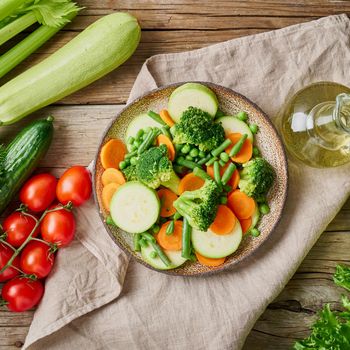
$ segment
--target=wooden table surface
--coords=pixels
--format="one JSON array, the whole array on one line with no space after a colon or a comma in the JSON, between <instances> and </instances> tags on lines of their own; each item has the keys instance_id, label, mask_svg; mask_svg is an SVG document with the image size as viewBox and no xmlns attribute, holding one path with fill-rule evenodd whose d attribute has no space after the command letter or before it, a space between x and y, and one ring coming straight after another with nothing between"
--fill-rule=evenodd
<instances>
[{"instance_id":1,"label":"wooden table surface","mask_svg":"<svg viewBox=\"0 0 350 350\"><path fill-rule=\"evenodd\" d=\"M41 166L58 175L66 168L74 164L87 165L94 156L100 137L108 122L125 104L131 88L143 62L152 55L195 49L226 40L271 30L333 14L346 13L350 14L350 1L302 0L254 0L244 1L220 0L216 1L182 0L171 1L167 0L78 0L79 4L86 7L75 20L20 66L13 75L38 62L74 37L77 33L101 16L118 10L130 12L138 18L143 29L141 42L134 56L121 67L99 81L52 106L40 111L30 118L13 126L5 127L0 130L0 140L12 137L29 119L52 113L56 119L55 138L50 150ZM246 341L245 350L266 349L288 349L296 339L306 336L318 310L326 303L330 303L333 307L338 307L342 290L333 284L332 277L336 264L340 262L350 263L350 201L348 201L317 242L284 290L267 309L255 325ZM0 309L0 349L14 349L22 346L33 316L33 312L17 314Z\"/></svg>"}]
</instances>

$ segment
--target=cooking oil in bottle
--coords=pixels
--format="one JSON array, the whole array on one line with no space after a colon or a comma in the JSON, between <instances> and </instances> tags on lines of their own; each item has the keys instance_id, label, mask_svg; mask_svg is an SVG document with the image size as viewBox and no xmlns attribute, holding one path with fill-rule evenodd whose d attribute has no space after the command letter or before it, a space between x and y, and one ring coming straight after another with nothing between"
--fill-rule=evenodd
<instances>
[{"instance_id":1,"label":"cooking oil in bottle","mask_svg":"<svg viewBox=\"0 0 350 350\"><path fill-rule=\"evenodd\" d=\"M280 128L285 145L290 153L303 162L310 166L317 167L335 167L346 163L350 161L350 88L333 82L318 82L308 86L296 93L287 103L285 107L278 117L280 124Z\"/></svg>"}]
</instances>

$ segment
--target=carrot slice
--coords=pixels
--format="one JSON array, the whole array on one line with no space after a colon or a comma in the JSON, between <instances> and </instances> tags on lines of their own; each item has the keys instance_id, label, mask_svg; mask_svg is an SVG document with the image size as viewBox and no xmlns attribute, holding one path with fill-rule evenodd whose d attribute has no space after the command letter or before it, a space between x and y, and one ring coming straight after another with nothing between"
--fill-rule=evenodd
<instances>
[{"instance_id":1,"label":"carrot slice","mask_svg":"<svg viewBox=\"0 0 350 350\"><path fill-rule=\"evenodd\" d=\"M234 190L236 191L231 192L229 196L228 197L228 205L231 210L232 210L239 220L243 219L247 219L253 215L255 208L255 203L254 199L248 196L244 193L239 190Z\"/></svg>"},{"instance_id":2,"label":"carrot slice","mask_svg":"<svg viewBox=\"0 0 350 350\"><path fill-rule=\"evenodd\" d=\"M212 258L208 258L203 256L197 252L195 252L195 254L200 264L211 267L214 267L222 265L225 262L226 258L218 258L216 259Z\"/></svg>"},{"instance_id":3,"label":"carrot slice","mask_svg":"<svg viewBox=\"0 0 350 350\"><path fill-rule=\"evenodd\" d=\"M173 206L173 203L178 197L175 193L168 189L161 189L157 192L161 203L161 207L160 216L163 217L167 217L171 216L175 214L176 210Z\"/></svg>"},{"instance_id":4,"label":"carrot slice","mask_svg":"<svg viewBox=\"0 0 350 350\"><path fill-rule=\"evenodd\" d=\"M243 144L242 148L241 149L236 156L230 158L235 162L238 163L245 163L251 159L253 151L253 147L252 142L248 139L246 139ZM231 133L226 137L228 138L232 141L232 145L229 146L226 150L227 153L230 154L229 153L232 148L239 140L242 136L242 134L238 133Z\"/></svg>"},{"instance_id":5,"label":"carrot slice","mask_svg":"<svg viewBox=\"0 0 350 350\"><path fill-rule=\"evenodd\" d=\"M107 168L103 173L101 177L102 183L105 186L109 184L109 183L113 183L113 182L121 185L125 183L125 179L122 172L114 168Z\"/></svg>"},{"instance_id":6,"label":"carrot slice","mask_svg":"<svg viewBox=\"0 0 350 350\"><path fill-rule=\"evenodd\" d=\"M173 144L171 140L165 135L162 134L157 137L157 145L165 144L168 150L168 155L170 160L173 161L175 158L175 149Z\"/></svg>"},{"instance_id":7,"label":"carrot slice","mask_svg":"<svg viewBox=\"0 0 350 350\"><path fill-rule=\"evenodd\" d=\"M125 144L120 140L118 139L111 139L102 147L100 155L101 162L104 169L110 168L114 168L119 169L119 164L124 158L127 151Z\"/></svg>"},{"instance_id":8,"label":"carrot slice","mask_svg":"<svg viewBox=\"0 0 350 350\"><path fill-rule=\"evenodd\" d=\"M236 218L234 214L231 210L230 208L225 205L219 205L218 208L216 216L213 223L210 226L210 230L219 235L225 235L231 233L235 226L236 222Z\"/></svg>"},{"instance_id":9,"label":"carrot slice","mask_svg":"<svg viewBox=\"0 0 350 350\"><path fill-rule=\"evenodd\" d=\"M243 233L243 234L249 231L250 228L252 224L252 218L250 217L247 219L243 219L239 220L240 222Z\"/></svg>"},{"instance_id":10,"label":"carrot slice","mask_svg":"<svg viewBox=\"0 0 350 350\"><path fill-rule=\"evenodd\" d=\"M240 179L240 175L238 170L236 169L233 174L228 184L231 186L233 190L237 189Z\"/></svg>"},{"instance_id":11,"label":"carrot slice","mask_svg":"<svg viewBox=\"0 0 350 350\"><path fill-rule=\"evenodd\" d=\"M176 124L175 123L166 109L162 109L160 112L160 116L163 121L170 127L171 127Z\"/></svg>"},{"instance_id":12,"label":"carrot slice","mask_svg":"<svg viewBox=\"0 0 350 350\"><path fill-rule=\"evenodd\" d=\"M198 177L192 173L189 173L181 179L179 187L179 193L181 194L186 191L193 191L198 189L202 187L204 183L204 180Z\"/></svg>"},{"instance_id":13,"label":"carrot slice","mask_svg":"<svg viewBox=\"0 0 350 350\"><path fill-rule=\"evenodd\" d=\"M105 208L105 209L109 211L110 209L110 203L112 198L114 194L117 190L120 185L121 184L113 183L109 183L109 184L103 187L102 194L102 201Z\"/></svg>"},{"instance_id":14,"label":"carrot slice","mask_svg":"<svg viewBox=\"0 0 350 350\"><path fill-rule=\"evenodd\" d=\"M156 238L159 244L163 249L168 250L181 250L182 248L182 221L175 221L174 230L174 231L171 235L167 235L166 232L167 227L170 223L172 221L169 221L162 225L162 226L160 230L156 236Z\"/></svg>"}]
</instances>

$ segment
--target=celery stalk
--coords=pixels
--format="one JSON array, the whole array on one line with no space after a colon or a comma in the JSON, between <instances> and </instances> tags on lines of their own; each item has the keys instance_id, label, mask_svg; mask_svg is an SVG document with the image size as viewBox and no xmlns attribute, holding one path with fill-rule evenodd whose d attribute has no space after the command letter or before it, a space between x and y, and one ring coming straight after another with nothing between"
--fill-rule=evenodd
<instances>
[{"instance_id":1,"label":"celery stalk","mask_svg":"<svg viewBox=\"0 0 350 350\"><path fill-rule=\"evenodd\" d=\"M0 29L0 45L1 45L15 36L32 25L37 22L37 18L33 12L30 12L18 18L4 27Z\"/></svg>"},{"instance_id":2,"label":"celery stalk","mask_svg":"<svg viewBox=\"0 0 350 350\"><path fill-rule=\"evenodd\" d=\"M1 78L20 63L41 46L48 40L58 32L66 24L63 24L59 27L51 27L44 25L41 26L15 46L9 50L4 54L0 58L0 78ZM78 13L74 12L66 16L67 19L71 21Z\"/></svg>"},{"instance_id":3,"label":"celery stalk","mask_svg":"<svg viewBox=\"0 0 350 350\"><path fill-rule=\"evenodd\" d=\"M0 3L0 21L10 15L20 6L26 2L26 0L1 0Z\"/></svg>"}]
</instances>

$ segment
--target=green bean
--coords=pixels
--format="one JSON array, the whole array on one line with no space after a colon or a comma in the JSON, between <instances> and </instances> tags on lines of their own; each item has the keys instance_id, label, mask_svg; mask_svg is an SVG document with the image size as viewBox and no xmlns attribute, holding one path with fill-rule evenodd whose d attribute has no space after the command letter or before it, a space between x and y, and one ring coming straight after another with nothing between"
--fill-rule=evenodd
<instances>
[{"instance_id":1,"label":"green bean","mask_svg":"<svg viewBox=\"0 0 350 350\"><path fill-rule=\"evenodd\" d=\"M250 124L249 127L252 133L255 134L258 132L259 128L257 124Z\"/></svg>"},{"instance_id":2,"label":"green bean","mask_svg":"<svg viewBox=\"0 0 350 350\"><path fill-rule=\"evenodd\" d=\"M111 216L109 214L106 218L106 224L114 226L116 226L116 225L113 220Z\"/></svg>"},{"instance_id":3,"label":"green bean","mask_svg":"<svg viewBox=\"0 0 350 350\"><path fill-rule=\"evenodd\" d=\"M190 147L191 146L187 144L183 146L181 150L181 153L185 154L189 153L191 149Z\"/></svg>"},{"instance_id":4,"label":"green bean","mask_svg":"<svg viewBox=\"0 0 350 350\"><path fill-rule=\"evenodd\" d=\"M215 161L213 166L214 168L214 178L217 184L220 185L221 185L220 167L220 166L218 161Z\"/></svg>"},{"instance_id":5,"label":"green bean","mask_svg":"<svg viewBox=\"0 0 350 350\"><path fill-rule=\"evenodd\" d=\"M217 159L217 157L211 157L209 161L204 164L207 166L209 166L213 164Z\"/></svg>"},{"instance_id":6,"label":"green bean","mask_svg":"<svg viewBox=\"0 0 350 350\"><path fill-rule=\"evenodd\" d=\"M209 153L208 155L201 159L198 163L200 165L202 165L208 162L212 157L213 156Z\"/></svg>"},{"instance_id":7,"label":"green bean","mask_svg":"<svg viewBox=\"0 0 350 350\"><path fill-rule=\"evenodd\" d=\"M212 180L211 176L208 174L202 169L198 167L196 167L193 171L194 175L203 179L204 180Z\"/></svg>"},{"instance_id":8,"label":"green bean","mask_svg":"<svg viewBox=\"0 0 350 350\"><path fill-rule=\"evenodd\" d=\"M199 154L198 154L200 158L205 158L206 156L205 152L201 151L199 151Z\"/></svg>"},{"instance_id":9,"label":"green bean","mask_svg":"<svg viewBox=\"0 0 350 350\"><path fill-rule=\"evenodd\" d=\"M142 237L139 241L139 245L144 248L148 247L148 242L143 238Z\"/></svg>"},{"instance_id":10,"label":"green bean","mask_svg":"<svg viewBox=\"0 0 350 350\"><path fill-rule=\"evenodd\" d=\"M180 153L183 146L182 144L175 144L174 147L175 145L176 154Z\"/></svg>"},{"instance_id":11,"label":"green bean","mask_svg":"<svg viewBox=\"0 0 350 350\"><path fill-rule=\"evenodd\" d=\"M162 134L166 136L171 140L172 140L172 136L170 132L169 131L170 128L167 126L162 126L161 129Z\"/></svg>"},{"instance_id":12,"label":"green bean","mask_svg":"<svg viewBox=\"0 0 350 350\"><path fill-rule=\"evenodd\" d=\"M141 139L141 138L144 134L144 130L143 129L139 129L137 132L135 137L137 138L135 139Z\"/></svg>"},{"instance_id":13,"label":"green bean","mask_svg":"<svg viewBox=\"0 0 350 350\"><path fill-rule=\"evenodd\" d=\"M122 170L126 168L127 166L127 165L126 161L123 161L119 162L119 168Z\"/></svg>"},{"instance_id":14,"label":"green bean","mask_svg":"<svg viewBox=\"0 0 350 350\"><path fill-rule=\"evenodd\" d=\"M160 115L154 112L154 111L150 111L147 113L149 117L150 117L154 120L162 125L166 125L166 123L161 119Z\"/></svg>"},{"instance_id":15,"label":"green bean","mask_svg":"<svg viewBox=\"0 0 350 350\"><path fill-rule=\"evenodd\" d=\"M193 157L188 154L189 155L186 155L185 159L190 160L188 161L192 161L195 159Z\"/></svg>"},{"instance_id":16,"label":"green bean","mask_svg":"<svg viewBox=\"0 0 350 350\"><path fill-rule=\"evenodd\" d=\"M231 178L233 174L236 169L236 165L235 164L231 162L228 166L223 175L221 180L224 185L228 184L227 183Z\"/></svg>"},{"instance_id":17,"label":"green bean","mask_svg":"<svg viewBox=\"0 0 350 350\"><path fill-rule=\"evenodd\" d=\"M125 160L131 158L132 158L132 157L137 155L137 151L132 151L134 152L127 153L125 156Z\"/></svg>"},{"instance_id":18,"label":"green bean","mask_svg":"<svg viewBox=\"0 0 350 350\"><path fill-rule=\"evenodd\" d=\"M133 145L134 146L137 148L141 145L142 142L139 140L134 140Z\"/></svg>"},{"instance_id":19,"label":"green bean","mask_svg":"<svg viewBox=\"0 0 350 350\"><path fill-rule=\"evenodd\" d=\"M254 228L250 230L251 235L255 237L258 237L260 235L260 231L256 228Z\"/></svg>"},{"instance_id":20,"label":"green bean","mask_svg":"<svg viewBox=\"0 0 350 350\"><path fill-rule=\"evenodd\" d=\"M146 240L150 242L154 242L156 241L154 237L154 236L147 232L143 232L142 235L142 237Z\"/></svg>"},{"instance_id":21,"label":"green bean","mask_svg":"<svg viewBox=\"0 0 350 350\"><path fill-rule=\"evenodd\" d=\"M139 252L141 249L140 243L139 242L141 238L141 234L140 233L136 233L136 235L135 233L133 237L134 247L134 251Z\"/></svg>"},{"instance_id":22,"label":"green bean","mask_svg":"<svg viewBox=\"0 0 350 350\"><path fill-rule=\"evenodd\" d=\"M226 164L226 162L225 162L220 159L219 161L219 165L222 167L224 167Z\"/></svg>"},{"instance_id":23,"label":"green bean","mask_svg":"<svg viewBox=\"0 0 350 350\"><path fill-rule=\"evenodd\" d=\"M196 158L199 154L199 152L197 148L192 148L190 152L190 156L194 158Z\"/></svg>"},{"instance_id":24,"label":"green bean","mask_svg":"<svg viewBox=\"0 0 350 350\"><path fill-rule=\"evenodd\" d=\"M148 127L144 128L144 136L148 134L152 129L151 127Z\"/></svg>"},{"instance_id":25,"label":"green bean","mask_svg":"<svg viewBox=\"0 0 350 350\"><path fill-rule=\"evenodd\" d=\"M249 135L245 134L243 135L242 135L238 142L233 146L229 154L230 157L233 157L237 155L241 149L244 143L247 138L247 136Z\"/></svg>"},{"instance_id":26,"label":"green bean","mask_svg":"<svg viewBox=\"0 0 350 350\"><path fill-rule=\"evenodd\" d=\"M147 135L146 137L138 149L138 153L139 155L141 154L149 148L152 144L156 136L155 130L152 129Z\"/></svg>"},{"instance_id":27,"label":"green bean","mask_svg":"<svg viewBox=\"0 0 350 350\"><path fill-rule=\"evenodd\" d=\"M196 262L197 261L197 257L196 256L192 251L189 259L191 262Z\"/></svg>"},{"instance_id":28,"label":"green bean","mask_svg":"<svg viewBox=\"0 0 350 350\"><path fill-rule=\"evenodd\" d=\"M126 147L128 151L128 152L132 152L133 150L133 144L131 144L127 143Z\"/></svg>"},{"instance_id":29,"label":"green bean","mask_svg":"<svg viewBox=\"0 0 350 350\"><path fill-rule=\"evenodd\" d=\"M130 136L129 135L127 142L129 144L133 144L133 143L135 139L134 137Z\"/></svg>"},{"instance_id":30,"label":"green bean","mask_svg":"<svg viewBox=\"0 0 350 350\"><path fill-rule=\"evenodd\" d=\"M130 164L132 165L136 165L138 160L137 157L131 157L130 160Z\"/></svg>"},{"instance_id":31,"label":"green bean","mask_svg":"<svg viewBox=\"0 0 350 350\"><path fill-rule=\"evenodd\" d=\"M245 121L247 120L248 116L246 112L244 111L242 111L238 113L234 116L236 117L242 121L246 122Z\"/></svg>"},{"instance_id":32,"label":"green bean","mask_svg":"<svg viewBox=\"0 0 350 350\"><path fill-rule=\"evenodd\" d=\"M154 259L158 257L158 255L156 251L152 251L150 254L150 256L153 260Z\"/></svg>"},{"instance_id":33,"label":"green bean","mask_svg":"<svg viewBox=\"0 0 350 350\"><path fill-rule=\"evenodd\" d=\"M224 205L227 204L227 200L228 201L226 196L221 196L220 199L220 203Z\"/></svg>"},{"instance_id":34,"label":"green bean","mask_svg":"<svg viewBox=\"0 0 350 350\"><path fill-rule=\"evenodd\" d=\"M270 212L270 208L268 204L266 203L264 203L260 205L259 208L260 213L264 215L268 214Z\"/></svg>"},{"instance_id":35,"label":"green bean","mask_svg":"<svg viewBox=\"0 0 350 350\"><path fill-rule=\"evenodd\" d=\"M227 163L229 160L230 159L228 154L226 152L222 152L220 155L220 159L224 162Z\"/></svg>"},{"instance_id":36,"label":"green bean","mask_svg":"<svg viewBox=\"0 0 350 350\"><path fill-rule=\"evenodd\" d=\"M184 173L185 168L182 166L178 165L174 165L173 167L174 171L178 174L180 174Z\"/></svg>"},{"instance_id":37,"label":"green bean","mask_svg":"<svg viewBox=\"0 0 350 350\"><path fill-rule=\"evenodd\" d=\"M212 156L217 156L222 152L229 146L233 143L232 142L230 139L226 139L225 141L221 143L222 144L217 147L217 148L212 151L211 152Z\"/></svg>"},{"instance_id":38,"label":"green bean","mask_svg":"<svg viewBox=\"0 0 350 350\"><path fill-rule=\"evenodd\" d=\"M259 149L255 146L253 148L253 155L254 157L258 157L260 154L260 153Z\"/></svg>"},{"instance_id":39,"label":"green bean","mask_svg":"<svg viewBox=\"0 0 350 350\"><path fill-rule=\"evenodd\" d=\"M175 225L173 220L171 221L170 221L166 229L166 235L172 235L174 231Z\"/></svg>"},{"instance_id":40,"label":"green bean","mask_svg":"<svg viewBox=\"0 0 350 350\"><path fill-rule=\"evenodd\" d=\"M182 257L186 259L190 259L191 251L191 233L192 229L187 219L185 218L183 218L182 237Z\"/></svg>"},{"instance_id":41,"label":"green bean","mask_svg":"<svg viewBox=\"0 0 350 350\"><path fill-rule=\"evenodd\" d=\"M179 220L182 216L180 213L176 212L173 217L173 219L174 221Z\"/></svg>"},{"instance_id":42,"label":"green bean","mask_svg":"<svg viewBox=\"0 0 350 350\"><path fill-rule=\"evenodd\" d=\"M158 255L159 257L167 267L171 266L171 262L168 257L163 251L161 247L155 242L151 242L151 244L154 249Z\"/></svg>"},{"instance_id":43,"label":"green bean","mask_svg":"<svg viewBox=\"0 0 350 350\"><path fill-rule=\"evenodd\" d=\"M185 167L193 170L194 169L199 165L191 161L187 160L182 157L179 157L177 160L177 164L180 165L185 166Z\"/></svg>"}]
</instances>

